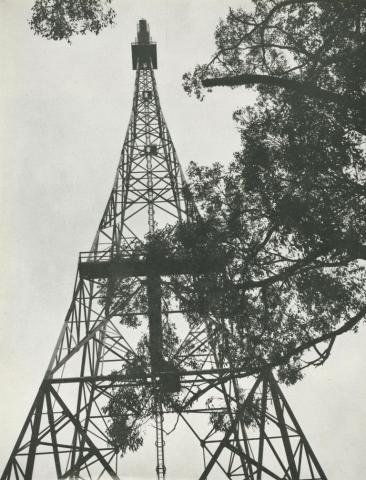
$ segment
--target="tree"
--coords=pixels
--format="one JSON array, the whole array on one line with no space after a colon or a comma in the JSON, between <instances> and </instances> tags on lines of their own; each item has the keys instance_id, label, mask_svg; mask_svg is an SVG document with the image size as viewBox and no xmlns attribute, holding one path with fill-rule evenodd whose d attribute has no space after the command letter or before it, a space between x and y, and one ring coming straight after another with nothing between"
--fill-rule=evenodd
<instances>
[{"instance_id":1,"label":"tree","mask_svg":"<svg viewBox=\"0 0 366 480\"><path fill-rule=\"evenodd\" d=\"M32 16L30 22L30 26L34 33L48 39L57 40L66 40L70 43L70 38L74 35L85 34L89 32L97 34L104 28L114 23L115 16L115 12L111 6L111 0L36 0L32 8Z\"/></svg>"},{"instance_id":2,"label":"tree","mask_svg":"<svg viewBox=\"0 0 366 480\"><path fill-rule=\"evenodd\" d=\"M328 357L337 335L356 327L366 314L365 291L366 229L366 164L364 147L366 70L365 43L366 1L254 0L254 11L231 10L225 22L221 20L216 30L217 51L208 64L197 66L193 74L184 74L184 88L202 99L203 88L221 85L236 86L256 86L258 93L256 105L238 110L234 115L240 129L243 147L227 171L220 165L209 169L191 165L190 179L205 218L218 224L222 241L236 247L227 268L231 273L226 279L222 296L228 296L227 316L239 325L243 324L244 336L250 339L249 358L259 350L269 364L285 364L289 359L306 361L305 350L310 347L317 350L320 343L326 340L329 345L314 363L321 363Z\"/></svg>"},{"instance_id":3,"label":"tree","mask_svg":"<svg viewBox=\"0 0 366 480\"><path fill-rule=\"evenodd\" d=\"M279 87L287 91L317 99L325 103L334 103L346 111L347 121L364 132L366 106L365 95L366 62L364 53L366 45L365 20L366 14L366 5L364 0L253 0L254 9L251 13L241 9L231 10L225 21L221 20L215 34L217 49L209 63L197 66L193 74L185 74L184 84L187 91L193 92L199 97L202 93L202 87L211 87L223 85L234 86L242 85L251 86L257 85L260 92L269 91L261 87L268 86Z\"/></svg>"}]
</instances>

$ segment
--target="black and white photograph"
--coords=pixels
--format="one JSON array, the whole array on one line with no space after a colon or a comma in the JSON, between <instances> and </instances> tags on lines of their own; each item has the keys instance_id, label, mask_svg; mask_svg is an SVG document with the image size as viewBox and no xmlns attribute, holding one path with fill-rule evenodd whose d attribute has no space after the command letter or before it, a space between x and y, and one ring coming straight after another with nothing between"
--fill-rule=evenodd
<instances>
[{"instance_id":1,"label":"black and white photograph","mask_svg":"<svg viewBox=\"0 0 366 480\"><path fill-rule=\"evenodd\" d=\"M366 465L366 0L0 0L0 256L2 271L0 306L0 480L362 480Z\"/></svg>"}]
</instances>

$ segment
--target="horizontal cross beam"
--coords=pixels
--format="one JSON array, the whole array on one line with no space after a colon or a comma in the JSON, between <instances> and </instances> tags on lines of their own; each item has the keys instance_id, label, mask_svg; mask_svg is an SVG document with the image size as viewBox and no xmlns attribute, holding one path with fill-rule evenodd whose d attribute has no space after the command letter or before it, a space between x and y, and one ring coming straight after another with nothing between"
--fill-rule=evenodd
<instances>
[{"instance_id":1,"label":"horizontal cross beam","mask_svg":"<svg viewBox=\"0 0 366 480\"><path fill-rule=\"evenodd\" d=\"M85 261L81 255L79 265L79 272L82 278L92 279L99 278L116 278L145 277L153 274L161 276L166 276L188 274L197 275L197 274L218 272L222 271L224 267L222 257L212 256L202 256L200 259L174 256L159 257L158 259L134 258L120 258L116 257L108 260L94 260L86 259Z\"/></svg>"}]
</instances>

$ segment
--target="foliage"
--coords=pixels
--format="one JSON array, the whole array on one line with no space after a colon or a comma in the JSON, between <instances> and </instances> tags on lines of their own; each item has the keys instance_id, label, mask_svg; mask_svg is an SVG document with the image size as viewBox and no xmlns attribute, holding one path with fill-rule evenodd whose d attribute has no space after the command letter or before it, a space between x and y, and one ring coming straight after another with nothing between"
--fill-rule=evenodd
<instances>
[{"instance_id":1,"label":"foliage","mask_svg":"<svg viewBox=\"0 0 366 480\"><path fill-rule=\"evenodd\" d=\"M32 16L30 22L30 26L34 33L48 39L55 40L67 40L70 44L70 38L74 35L83 35L89 32L97 34L104 28L114 23L115 16L115 12L111 6L111 0L35 0L32 10Z\"/></svg>"},{"instance_id":2,"label":"foliage","mask_svg":"<svg viewBox=\"0 0 366 480\"><path fill-rule=\"evenodd\" d=\"M309 358L302 353L310 346L319 355L316 364L328 358L336 336L357 326L366 313L365 295L366 225L366 166L364 140L366 114L365 93L366 82L365 31L366 5L363 1L253 0L253 10L230 10L226 20L221 20L215 32L217 50L209 63L197 66L193 74L184 74L185 91L202 99L204 85L256 86L258 94L256 104L234 112L242 140L242 148L227 170L218 165L207 168L191 165L190 180L205 217L219 226L218 241L224 234L233 254L228 266L217 311L220 307L242 332L245 354L253 366L263 358L272 365L280 364L280 378L289 383L297 381L299 370ZM323 339L330 343L323 353L315 350ZM205 291L220 288L217 281Z\"/></svg>"},{"instance_id":3,"label":"foliage","mask_svg":"<svg viewBox=\"0 0 366 480\"><path fill-rule=\"evenodd\" d=\"M211 410L209 417L212 427L217 431L224 432L228 431L232 424L232 415L236 416L238 405L243 404L245 400L244 392L239 392L238 399L240 403L235 402L232 406L231 404L229 410L222 398L209 397L206 403L206 407ZM247 428L254 427L256 426L256 419L260 414L261 409L260 406L261 401L259 397L252 399L251 403L247 403L242 415L241 418ZM217 408L219 404L221 407Z\"/></svg>"},{"instance_id":4,"label":"foliage","mask_svg":"<svg viewBox=\"0 0 366 480\"><path fill-rule=\"evenodd\" d=\"M110 444L124 457L127 450L134 451L138 450L143 444L144 425L156 415L157 405L161 403L167 408L179 409L183 399L181 394L167 391L164 387L164 383L148 380L147 376L150 370L149 337L145 334L141 336L136 349L136 355L127 356L127 365L122 371L113 373L114 386L109 401L104 410L111 420L107 429ZM163 355L167 359L166 364L170 369L174 364L174 358L178 345L178 338L173 324L165 322L163 326L163 338L164 344ZM119 379L119 375L139 375L133 385L121 383Z\"/></svg>"},{"instance_id":5,"label":"foliage","mask_svg":"<svg viewBox=\"0 0 366 480\"><path fill-rule=\"evenodd\" d=\"M355 226L349 219L357 216L364 207L356 193L344 207L342 197L332 213L346 219L340 225L331 218L328 226L319 223L313 211L301 218L306 208L315 208L317 191L313 191L309 201L305 197L303 208L282 212L281 196L277 206L271 198L264 203L261 193L244 185L242 170L235 161L227 173L219 164L209 168L192 164L189 173L193 192L201 208L201 220L193 224L180 224L173 231L169 228L157 232L143 247L147 252L151 241L157 263L170 252L187 262L202 265L201 272L191 275L175 275L166 280L162 291L163 309L168 310L176 295L179 299L179 306L192 330L206 320L216 332L209 347L216 352L217 362L223 367L246 369L248 373L257 373L268 365L277 368L280 379L286 383L294 383L302 377L302 371L308 364L320 364L328 357L336 336L346 330L354 329L366 313L365 296L365 268L358 244L353 240L365 234L366 226L360 222ZM170 335L165 341L164 357L172 360L179 342ZM119 284L115 309L118 313L127 303L123 280ZM135 297L135 308L147 313L146 293ZM207 262L201 261L208 251L211 259L211 268L207 269ZM291 201L291 190L283 192L287 201ZM318 195L320 208L324 208L322 200ZM159 242L161 255L157 255ZM181 368L197 366L187 364Z\"/></svg>"},{"instance_id":6,"label":"foliage","mask_svg":"<svg viewBox=\"0 0 366 480\"><path fill-rule=\"evenodd\" d=\"M143 438L141 434L141 423L144 417L143 405L146 403L146 391L141 388L126 386L123 390L121 389L113 393L107 407L103 410L111 417L112 421L108 427L107 432L111 443L117 451L124 455L128 449L132 451L138 450L143 444Z\"/></svg>"},{"instance_id":7,"label":"foliage","mask_svg":"<svg viewBox=\"0 0 366 480\"><path fill-rule=\"evenodd\" d=\"M253 9L231 9L226 19L219 22L215 34L217 50L209 63L197 66L194 74L185 74L185 87L188 92L201 96L201 80L210 77L231 77L242 74L259 74L295 80L340 94L345 94L357 99L363 98L365 86L366 62L364 54L366 38L365 30L366 10L365 2L358 0L252 0Z\"/></svg>"}]
</instances>

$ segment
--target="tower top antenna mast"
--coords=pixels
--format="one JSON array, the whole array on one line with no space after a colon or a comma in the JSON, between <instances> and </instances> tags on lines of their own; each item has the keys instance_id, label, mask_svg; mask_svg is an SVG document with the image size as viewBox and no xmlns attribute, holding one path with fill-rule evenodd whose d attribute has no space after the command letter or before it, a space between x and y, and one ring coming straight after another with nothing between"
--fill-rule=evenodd
<instances>
[{"instance_id":1,"label":"tower top antenna mast","mask_svg":"<svg viewBox=\"0 0 366 480\"><path fill-rule=\"evenodd\" d=\"M151 40L149 29L149 25L147 23L145 19L141 19L138 24L137 37L137 42L140 44L150 44Z\"/></svg>"},{"instance_id":2,"label":"tower top antenna mast","mask_svg":"<svg viewBox=\"0 0 366 480\"><path fill-rule=\"evenodd\" d=\"M153 69L157 69L157 51L156 42L152 42L149 29L149 25L145 19L140 19L137 28L137 34L136 41L131 44L132 50L132 65L134 70L136 70L138 66L138 62L141 62L141 65L145 65L148 66L150 61Z\"/></svg>"}]
</instances>

